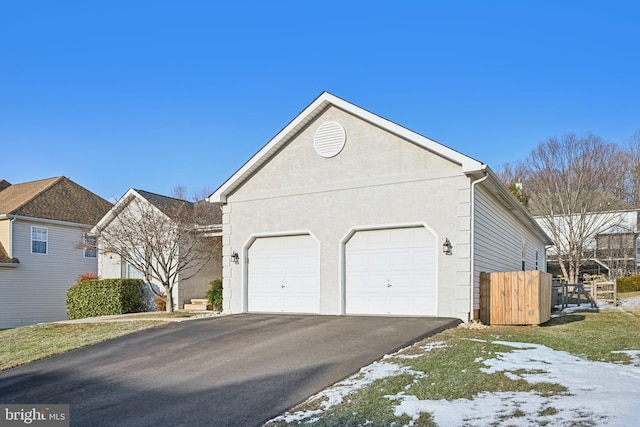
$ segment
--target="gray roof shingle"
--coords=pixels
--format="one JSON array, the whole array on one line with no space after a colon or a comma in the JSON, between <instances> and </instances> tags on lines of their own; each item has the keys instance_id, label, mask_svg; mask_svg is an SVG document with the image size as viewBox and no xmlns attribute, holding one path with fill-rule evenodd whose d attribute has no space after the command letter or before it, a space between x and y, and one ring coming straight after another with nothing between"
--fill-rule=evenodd
<instances>
[{"instance_id":1,"label":"gray roof shingle","mask_svg":"<svg viewBox=\"0 0 640 427\"><path fill-rule=\"evenodd\" d=\"M109 202L92 192L65 177L56 177L46 179L10 185L0 191L0 214L12 215L55 220L91 225L96 224L113 205Z\"/></svg>"}]
</instances>

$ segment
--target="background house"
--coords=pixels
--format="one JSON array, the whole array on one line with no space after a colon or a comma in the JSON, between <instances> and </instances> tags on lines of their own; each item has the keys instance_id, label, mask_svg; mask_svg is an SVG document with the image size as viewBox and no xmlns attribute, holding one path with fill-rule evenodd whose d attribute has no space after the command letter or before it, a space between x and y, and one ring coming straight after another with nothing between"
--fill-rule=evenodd
<instances>
[{"instance_id":1,"label":"background house","mask_svg":"<svg viewBox=\"0 0 640 427\"><path fill-rule=\"evenodd\" d=\"M582 257L581 274L598 275L603 275L611 277L620 277L638 273L640 260L640 209L628 207L620 209L606 210L587 214L587 218L584 222L591 226L590 233L586 238L581 251ZM569 242L561 242L548 249L548 271L555 276L561 276L561 272L557 257L559 248L567 247ZM564 228L569 228L568 222L565 217L559 216L554 220ZM540 218L536 218L543 230L547 228L546 220Z\"/></svg>"},{"instance_id":2,"label":"background house","mask_svg":"<svg viewBox=\"0 0 640 427\"><path fill-rule=\"evenodd\" d=\"M451 316L466 320L477 317L479 306L479 272L507 271L525 269L546 269L545 246L552 243L546 234L486 165L330 94L324 92L211 195L209 201L223 204L223 266L224 308L226 312L289 312L333 314L403 315Z\"/></svg>"},{"instance_id":3,"label":"background house","mask_svg":"<svg viewBox=\"0 0 640 427\"><path fill-rule=\"evenodd\" d=\"M97 252L91 245L91 240L86 241L86 232L113 206L109 202L65 177L56 177L47 179L12 185L6 181L0 181L0 328L7 328L42 322L67 319L65 304L67 290L82 273L97 273ZM88 245L83 249L77 246L84 241Z\"/></svg>"},{"instance_id":4,"label":"background house","mask_svg":"<svg viewBox=\"0 0 640 427\"><path fill-rule=\"evenodd\" d=\"M118 221L127 221L125 217L143 213L158 219L165 218L171 222L179 222L181 213L198 211L197 219L199 231L209 237L211 252L206 255L206 262L193 271L187 270L180 274L172 292L174 309L181 308L193 298L204 298L212 280L220 278L222 271L221 238L221 210L219 206L204 202L194 203L141 190L130 189L98 223L91 233L101 235L111 232L118 225ZM104 238L98 237L98 275L102 278L145 278L145 274L126 262L119 256L122 252L108 248ZM132 236L131 246L149 244L145 236ZM151 278L150 283L157 291L164 292L164 289L158 279ZM147 288L146 295L149 309L154 308L154 296ZM154 233L152 229L146 230L140 229L140 233ZM178 254L177 262L181 262L179 258L185 254ZM134 249L125 247L124 250Z\"/></svg>"}]
</instances>

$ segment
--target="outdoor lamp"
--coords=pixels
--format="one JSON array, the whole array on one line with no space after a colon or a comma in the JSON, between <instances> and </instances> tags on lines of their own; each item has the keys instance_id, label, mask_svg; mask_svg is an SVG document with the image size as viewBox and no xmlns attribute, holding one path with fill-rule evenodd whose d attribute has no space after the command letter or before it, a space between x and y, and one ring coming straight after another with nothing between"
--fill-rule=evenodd
<instances>
[{"instance_id":1,"label":"outdoor lamp","mask_svg":"<svg viewBox=\"0 0 640 427\"><path fill-rule=\"evenodd\" d=\"M447 237L443 245L443 253L447 255L452 255L452 249L453 247L451 243Z\"/></svg>"},{"instance_id":2,"label":"outdoor lamp","mask_svg":"<svg viewBox=\"0 0 640 427\"><path fill-rule=\"evenodd\" d=\"M239 256L237 252L235 251L233 251L231 255L231 261L236 264L239 264Z\"/></svg>"}]
</instances>

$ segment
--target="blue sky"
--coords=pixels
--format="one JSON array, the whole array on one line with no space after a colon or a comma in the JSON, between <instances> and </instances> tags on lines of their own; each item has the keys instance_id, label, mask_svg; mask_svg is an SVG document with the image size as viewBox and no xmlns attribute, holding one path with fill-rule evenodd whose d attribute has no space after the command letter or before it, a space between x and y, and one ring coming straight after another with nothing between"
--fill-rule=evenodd
<instances>
[{"instance_id":1,"label":"blue sky","mask_svg":"<svg viewBox=\"0 0 640 427\"><path fill-rule=\"evenodd\" d=\"M177 184L191 191L214 190L324 90L497 168L505 162L520 160L541 140L569 132L598 134L608 141L623 144L640 128L640 4L633 1L263 1L259 2L169 1L22 1L0 2L0 178L15 183L63 175L112 201L131 187L168 195Z\"/></svg>"}]
</instances>

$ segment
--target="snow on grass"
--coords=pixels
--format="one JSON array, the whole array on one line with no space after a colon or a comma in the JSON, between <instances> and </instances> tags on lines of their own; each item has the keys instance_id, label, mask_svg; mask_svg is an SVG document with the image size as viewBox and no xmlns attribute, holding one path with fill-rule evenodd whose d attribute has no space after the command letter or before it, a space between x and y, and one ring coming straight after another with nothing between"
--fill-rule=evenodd
<instances>
[{"instance_id":1,"label":"snow on grass","mask_svg":"<svg viewBox=\"0 0 640 427\"><path fill-rule=\"evenodd\" d=\"M624 426L636 425L640 417L640 367L589 361L561 351L556 351L542 345L496 341L492 343L514 347L513 352L497 353L497 358L483 360L485 373L504 372L514 379L523 379L530 383L544 382L561 384L568 388L568 392L562 395L542 396L534 392L520 393L484 393L471 400L465 399L432 401L422 400L401 393L390 398L400 401L394 412L396 416L406 414L415 420L423 412L431 413L436 423L443 426L450 425L482 426L491 425L536 426L541 424L554 425L601 425Z\"/></svg>"},{"instance_id":2,"label":"snow on grass","mask_svg":"<svg viewBox=\"0 0 640 427\"><path fill-rule=\"evenodd\" d=\"M347 395L368 385L379 379L405 374L409 374L417 378L424 377L424 373L413 370L408 367L389 362L383 361L390 356L387 355L380 361L375 362L361 369L358 373L311 397L307 401L305 406L319 406L319 408L285 413L285 414L271 420L268 424L272 422L283 421L289 423L303 420L315 417L335 405L340 404Z\"/></svg>"},{"instance_id":3,"label":"snow on grass","mask_svg":"<svg viewBox=\"0 0 640 427\"><path fill-rule=\"evenodd\" d=\"M629 358L632 364L640 367L640 350L622 350L620 351L613 351L610 353L615 354L626 354Z\"/></svg>"},{"instance_id":4,"label":"snow on grass","mask_svg":"<svg viewBox=\"0 0 640 427\"><path fill-rule=\"evenodd\" d=\"M473 399L441 400L420 400L404 391L396 395L386 397L394 403L394 415L398 417L407 414L412 420L407 426L412 426L422 413L430 413L437 424L443 426L457 425L474 426L537 426L592 425L629 426L636 425L640 419L640 367L636 366L590 361L562 351L556 351L542 345L500 341L491 342L511 347L513 351L496 353L494 358L488 359L477 358L474 362L483 364L485 373L503 372L513 379L522 379L530 383L544 382L561 384L569 390L564 394L544 396L535 392L513 392L481 393ZM310 405L316 404L317 409L287 413L271 421L295 422L303 420L312 421L326 410L342 402L346 396L378 379L408 373L420 379L426 374L387 361L402 355L403 350L361 369L359 373L314 396L307 401ZM443 348L447 345L439 342L426 345L423 349ZM640 351L632 350L625 353L640 360Z\"/></svg>"},{"instance_id":5,"label":"snow on grass","mask_svg":"<svg viewBox=\"0 0 640 427\"><path fill-rule=\"evenodd\" d=\"M636 296L622 299L619 300L618 305L623 307L626 308L635 308L640 307L640 295Z\"/></svg>"}]
</instances>

